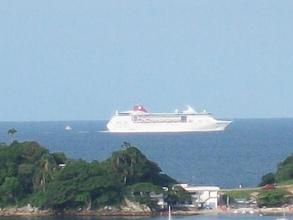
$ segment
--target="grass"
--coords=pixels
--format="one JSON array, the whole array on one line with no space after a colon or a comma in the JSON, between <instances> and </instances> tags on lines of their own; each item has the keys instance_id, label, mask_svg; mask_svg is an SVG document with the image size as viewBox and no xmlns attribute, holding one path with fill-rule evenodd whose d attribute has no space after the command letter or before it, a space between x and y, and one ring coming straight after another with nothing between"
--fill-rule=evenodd
<instances>
[{"instance_id":1,"label":"grass","mask_svg":"<svg viewBox=\"0 0 293 220\"><path fill-rule=\"evenodd\" d=\"M227 189L221 190L221 193L226 195L232 198L239 199L248 199L252 196L255 196L265 190L260 187L257 188L251 188L233 189ZM279 189L283 189L287 191L288 191L288 187L293 187L293 179L286 181L279 183L278 182L277 188Z\"/></svg>"},{"instance_id":2,"label":"grass","mask_svg":"<svg viewBox=\"0 0 293 220\"><path fill-rule=\"evenodd\" d=\"M293 179L292 179L278 183L276 184L281 185L289 185L293 184Z\"/></svg>"},{"instance_id":3,"label":"grass","mask_svg":"<svg viewBox=\"0 0 293 220\"><path fill-rule=\"evenodd\" d=\"M236 189L238 190L232 190L224 192L227 196L234 198L241 199L248 199L252 196L250 195L257 192L258 194L259 190L252 190L248 189L246 190L242 190Z\"/></svg>"}]
</instances>

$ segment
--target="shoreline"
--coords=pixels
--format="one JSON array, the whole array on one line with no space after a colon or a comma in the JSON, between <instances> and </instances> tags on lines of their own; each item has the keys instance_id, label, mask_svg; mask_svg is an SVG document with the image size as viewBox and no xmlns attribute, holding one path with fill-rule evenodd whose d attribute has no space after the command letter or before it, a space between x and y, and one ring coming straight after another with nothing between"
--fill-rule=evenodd
<instances>
[{"instance_id":1,"label":"shoreline","mask_svg":"<svg viewBox=\"0 0 293 220\"><path fill-rule=\"evenodd\" d=\"M89 210L70 210L58 212L51 210L44 210L36 208L30 207L32 208L23 207L25 208L0 208L0 217L35 217L58 216L65 216L69 217L71 216L75 217L82 216L95 217L93 216L110 217L127 217L160 216L166 216L169 214L166 212L152 212L154 211L146 212L117 211L119 210L113 211ZM289 216L293 215L293 206L282 208L279 207L269 208L248 208L228 209L224 210L219 208L214 210L187 210L189 211L178 210L172 211L172 215L177 216L182 216L205 215L229 215L240 216L245 215L276 216L280 216L284 214L289 215Z\"/></svg>"},{"instance_id":2,"label":"shoreline","mask_svg":"<svg viewBox=\"0 0 293 220\"><path fill-rule=\"evenodd\" d=\"M293 215L293 205L286 207L279 207L261 208L245 208L229 209L225 210L221 209L220 208L218 214L229 215L236 215L234 216L241 215L250 215L269 216L281 216L285 214L290 216Z\"/></svg>"}]
</instances>

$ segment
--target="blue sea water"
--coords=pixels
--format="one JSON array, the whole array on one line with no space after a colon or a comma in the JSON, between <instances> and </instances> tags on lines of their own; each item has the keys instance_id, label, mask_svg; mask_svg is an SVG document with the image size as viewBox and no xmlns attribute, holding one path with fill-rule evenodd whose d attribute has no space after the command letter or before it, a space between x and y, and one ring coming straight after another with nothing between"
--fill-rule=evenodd
<instances>
[{"instance_id":1,"label":"blue sea water","mask_svg":"<svg viewBox=\"0 0 293 220\"><path fill-rule=\"evenodd\" d=\"M58 151L65 152L68 157L75 158L81 158L87 160L103 160L110 156L113 151L119 149L124 140L136 146L149 158L157 163L161 167L164 172L180 181L192 184L203 185L216 185L223 188L236 187L240 184L245 187L252 186L256 186L259 182L262 175L268 172L275 170L278 163L293 152L293 119L235 119L225 132L198 133L130 134L113 134L101 131L106 130L106 121L78 121L56 122L0 122L0 142L10 142L10 138L7 133L8 128L14 128L18 130L16 137L18 141L31 140L38 141L53 152ZM70 125L73 129L70 131L64 131L65 125Z\"/></svg>"}]
</instances>

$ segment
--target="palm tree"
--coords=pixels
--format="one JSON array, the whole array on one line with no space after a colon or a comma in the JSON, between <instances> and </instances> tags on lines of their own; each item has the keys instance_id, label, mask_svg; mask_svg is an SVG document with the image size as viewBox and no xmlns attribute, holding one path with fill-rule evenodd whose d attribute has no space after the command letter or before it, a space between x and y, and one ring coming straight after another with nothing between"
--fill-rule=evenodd
<instances>
[{"instance_id":1,"label":"palm tree","mask_svg":"<svg viewBox=\"0 0 293 220\"><path fill-rule=\"evenodd\" d=\"M57 165L55 161L52 156L53 155L48 154L44 154L39 160L37 164L37 166L35 174L33 178L33 184L34 190L37 190L42 189L43 193L44 192L46 191L46 187L49 181L52 180L52 176L54 168L56 168Z\"/></svg>"},{"instance_id":2,"label":"palm tree","mask_svg":"<svg viewBox=\"0 0 293 220\"><path fill-rule=\"evenodd\" d=\"M12 128L7 131L8 134L11 138L11 142L13 142L15 138L15 133L16 135L17 131L15 128Z\"/></svg>"}]
</instances>

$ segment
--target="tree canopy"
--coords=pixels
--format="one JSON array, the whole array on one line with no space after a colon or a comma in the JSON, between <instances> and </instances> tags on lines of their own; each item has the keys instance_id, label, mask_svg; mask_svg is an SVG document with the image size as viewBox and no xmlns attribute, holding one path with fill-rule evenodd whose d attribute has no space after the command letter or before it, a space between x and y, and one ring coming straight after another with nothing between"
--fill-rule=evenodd
<instances>
[{"instance_id":1,"label":"tree canopy","mask_svg":"<svg viewBox=\"0 0 293 220\"><path fill-rule=\"evenodd\" d=\"M285 160L278 164L277 171L274 173L271 172L263 176L261 181L259 185L262 186L267 185L265 184L279 183L291 180L293 180L293 154L292 154L285 159Z\"/></svg>"},{"instance_id":2,"label":"tree canopy","mask_svg":"<svg viewBox=\"0 0 293 220\"><path fill-rule=\"evenodd\" d=\"M23 205L28 203L41 208L50 208L58 210L77 208L89 209L106 205L120 204L124 197L130 197L140 202L150 203L150 193L154 192L158 193L162 192L162 187L173 185L176 181L165 174L161 174L161 170L157 164L149 160L136 148L129 144L118 151L114 152L111 157L106 160L101 162L95 161L89 162L82 160L75 160L69 159L62 153L51 153L39 144L35 142L26 142L20 143L15 141L10 145L1 145L0 150L0 207L4 207L10 205Z\"/></svg>"}]
</instances>

